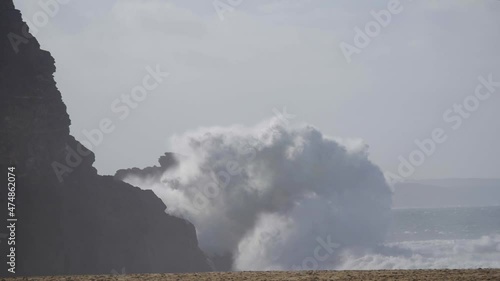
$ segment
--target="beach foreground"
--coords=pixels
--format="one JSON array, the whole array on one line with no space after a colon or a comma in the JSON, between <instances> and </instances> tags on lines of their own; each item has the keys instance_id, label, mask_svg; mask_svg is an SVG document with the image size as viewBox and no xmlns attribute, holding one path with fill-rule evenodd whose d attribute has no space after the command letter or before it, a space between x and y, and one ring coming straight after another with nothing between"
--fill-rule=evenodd
<instances>
[{"instance_id":1,"label":"beach foreground","mask_svg":"<svg viewBox=\"0 0 500 281\"><path fill-rule=\"evenodd\" d=\"M292 281L301 280L383 280L387 281L394 280L458 280L500 280L500 269L471 269L467 270L388 270L344 271L329 271L273 272L221 272L185 274L141 274L119 275L99 275L77 276L56 276L21 278L6 278L1 280L22 280L45 281L60 280L83 281L94 281L103 280L107 281L118 280L122 281L135 280L164 281L183 280L188 281L209 280L213 281L222 280L231 280L235 281L244 280L265 280L269 281L274 280L288 280Z\"/></svg>"}]
</instances>

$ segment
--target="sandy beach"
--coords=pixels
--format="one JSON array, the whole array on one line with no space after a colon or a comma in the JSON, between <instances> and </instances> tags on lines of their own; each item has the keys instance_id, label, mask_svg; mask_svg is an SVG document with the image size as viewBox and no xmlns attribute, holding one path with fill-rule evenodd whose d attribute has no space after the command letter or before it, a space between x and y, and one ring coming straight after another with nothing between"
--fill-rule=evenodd
<instances>
[{"instance_id":1,"label":"sandy beach","mask_svg":"<svg viewBox=\"0 0 500 281\"><path fill-rule=\"evenodd\" d=\"M179 281L183 280L188 281L208 280L212 281L225 280L235 281L244 280L268 281L275 280L288 280L292 281L305 280L380 280L388 281L393 280L406 280L410 281L421 280L431 281L452 280L456 281L481 280L500 280L500 269L471 269L469 270L403 270L351 271L312 271L290 272L241 272L219 273L171 274L141 274L119 275L101 275L73 276L31 277L27 278L21 277L0 279L4 281L24 280L37 281L69 280L74 281L111 281L115 280L120 281L138 280L155 281Z\"/></svg>"}]
</instances>

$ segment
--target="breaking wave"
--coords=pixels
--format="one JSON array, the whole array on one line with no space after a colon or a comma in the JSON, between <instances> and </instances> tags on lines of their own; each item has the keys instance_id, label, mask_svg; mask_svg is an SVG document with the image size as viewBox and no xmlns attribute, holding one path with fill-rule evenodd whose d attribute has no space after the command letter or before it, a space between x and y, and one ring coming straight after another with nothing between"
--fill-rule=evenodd
<instances>
[{"instance_id":1,"label":"breaking wave","mask_svg":"<svg viewBox=\"0 0 500 281\"><path fill-rule=\"evenodd\" d=\"M327 137L314 127L307 125L292 126L276 118L252 127L237 126L204 128L170 138L170 148L181 156L178 165L167 170L160 179L152 178L126 177L126 181L142 188L153 190L168 206L167 212L187 219L195 225L200 246L210 257L230 256L233 270L305 269L313 266L319 268L333 267L339 260L339 254L345 249L364 249L383 244L390 220L391 192L380 169L368 160L367 146L359 141L343 140Z\"/></svg>"}]
</instances>

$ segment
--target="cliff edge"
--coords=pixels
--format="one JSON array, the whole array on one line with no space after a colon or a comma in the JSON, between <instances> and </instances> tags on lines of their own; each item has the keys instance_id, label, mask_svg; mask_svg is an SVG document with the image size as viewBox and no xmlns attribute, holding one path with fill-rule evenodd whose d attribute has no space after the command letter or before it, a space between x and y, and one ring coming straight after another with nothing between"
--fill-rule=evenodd
<instances>
[{"instance_id":1,"label":"cliff edge","mask_svg":"<svg viewBox=\"0 0 500 281\"><path fill-rule=\"evenodd\" d=\"M145 191L108 176L100 176L93 167L94 155L71 136L69 132L70 120L54 79L55 63L49 52L40 49L39 43L31 35L18 10L14 6L12 0L1 0L0 8L0 165L4 180L0 193L1 222L0 251L1 277L14 275L7 271L8 235L6 234L8 193L7 186L7 167L15 166L15 215L17 219L15 233L15 275L107 274L124 269L128 273L195 272L210 270L206 257L199 248L194 227L188 221L168 215L164 211L167 206L150 191ZM58 176L57 169L65 169L64 177Z\"/></svg>"}]
</instances>

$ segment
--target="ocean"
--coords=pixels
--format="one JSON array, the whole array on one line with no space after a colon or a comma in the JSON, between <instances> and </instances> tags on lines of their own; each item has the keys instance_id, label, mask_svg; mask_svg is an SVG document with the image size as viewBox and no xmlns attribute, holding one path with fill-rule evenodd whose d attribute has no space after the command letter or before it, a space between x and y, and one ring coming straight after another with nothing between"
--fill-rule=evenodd
<instances>
[{"instance_id":1,"label":"ocean","mask_svg":"<svg viewBox=\"0 0 500 281\"><path fill-rule=\"evenodd\" d=\"M344 256L342 265L336 269L440 269L447 268L451 269L472 268L500 268L500 205L491 207L468 207L421 209L393 209L393 222L385 245L371 253L361 255L348 254Z\"/></svg>"},{"instance_id":2,"label":"ocean","mask_svg":"<svg viewBox=\"0 0 500 281\"><path fill-rule=\"evenodd\" d=\"M477 239L483 236L496 235L500 235L500 206L494 206L492 207L468 207L446 208L420 209L395 209L393 213L393 223L389 234L388 241L392 242L413 241L463 239Z\"/></svg>"}]
</instances>

